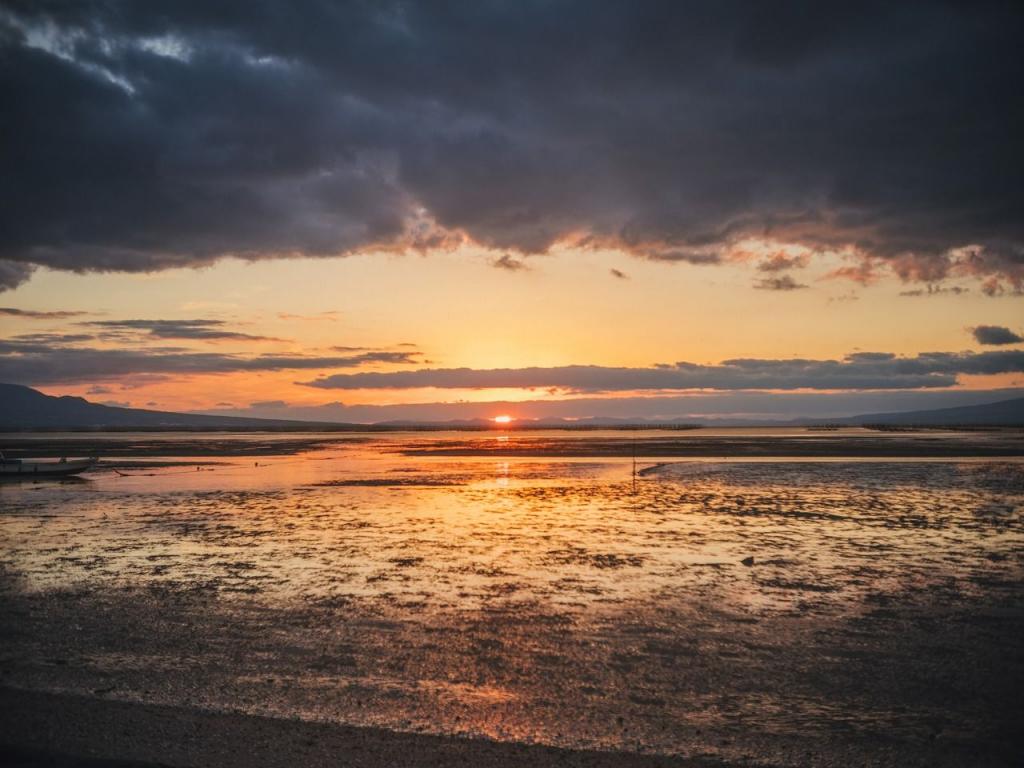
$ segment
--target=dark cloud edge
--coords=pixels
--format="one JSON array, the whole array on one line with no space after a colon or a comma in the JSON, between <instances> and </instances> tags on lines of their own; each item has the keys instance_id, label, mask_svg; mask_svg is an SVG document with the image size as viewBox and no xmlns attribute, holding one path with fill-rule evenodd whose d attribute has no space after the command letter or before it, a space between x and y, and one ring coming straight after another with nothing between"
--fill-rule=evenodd
<instances>
[{"instance_id":1,"label":"dark cloud edge","mask_svg":"<svg viewBox=\"0 0 1024 768\"><path fill-rule=\"evenodd\" d=\"M910 357L884 353L856 352L838 360L740 358L709 365L680 362L643 368L578 365L500 369L444 368L336 373L295 384L316 389L364 390L518 388L582 393L701 390L856 390L939 389L957 386L961 377L1024 373L1024 350L997 350L980 352L929 352ZM31 385L114 380L122 377L154 375L191 375L263 371L351 369L378 365L424 365L420 351L379 350L338 356L267 354L254 356L153 347L148 349L107 349L78 346L60 346L30 337L0 341L0 381Z\"/></svg>"},{"instance_id":2,"label":"dark cloud edge","mask_svg":"<svg viewBox=\"0 0 1024 768\"><path fill-rule=\"evenodd\" d=\"M15 234L0 248L0 288L18 286L40 265L71 271L148 271L203 264L228 256L341 255L368 249L429 249L460 242L523 253L545 252L572 233L580 246L612 247L655 261L713 266L729 260L726 250L741 237L765 235L817 249L851 248L853 266L835 275L867 283L885 270L910 283L938 284L951 277L976 278L987 296L1024 293L1024 240L1019 221L1022 114L1019 92L1000 90L1019 81L1021 13L1010 4L875 6L846 10L805 8L784 24L754 7L727 4L703 16L656 3L644 8L538 5L516 15L497 7L439 19L416 6L320 8L284 26L273 3L230 6L212 15L200 4L159 5L160 13L140 11L125 3L10 4L0 42L11 75L2 82L9 105L37 104L23 90L59 96L68 120L47 125L80 140L43 146L38 128L47 111L16 113L3 146L16 148L10 183L24 188L3 227ZM568 23L607 46L601 59L579 58L577 69L561 66L559 39ZM191 145L195 104L200 118L225 118L237 141L226 147ZM61 51L29 46L25 24L44 23L83 35L53 42ZM586 87L601 82L606 103L630 105L630 132ZM254 114L277 115L300 135L254 130ZM681 92L709 107L686 112L691 128L670 109ZM48 165L58 144L84 162ZM46 199L53 214L42 218L29 201ZM509 67L517 67L514 91L492 86L508 82ZM88 119L94 109L109 116L101 129ZM281 164L264 170L253 161L270 156ZM178 97L185 87L195 93L186 110ZM720 131L719 118L750 131ZM324 44L343 32L354 45ZM901 34L911 21L916 32L911 46ZM934 116L936 104L951 104L953 114ZM82 165L81 179L55 172ZM464 79L466 71L478 73L483 89ZM841 142L849 160L841 163L833 142ZM900 123L893 116L894 94L900 94ZM277 133L290 135L288 146L273 143ZM792 133L761 129L791 123ZM501 184L468 183L485 177Z\"/></svg>"}]
</instances>

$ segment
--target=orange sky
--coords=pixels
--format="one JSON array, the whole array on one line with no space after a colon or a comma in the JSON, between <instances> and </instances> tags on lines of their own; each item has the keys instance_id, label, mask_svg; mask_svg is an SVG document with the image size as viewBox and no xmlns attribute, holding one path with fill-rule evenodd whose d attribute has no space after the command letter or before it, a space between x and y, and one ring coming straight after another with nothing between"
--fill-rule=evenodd
<instances>
[{"instance_id":1,"label":"orange sky","mask_svg":"<svg viewBox=\"0 0 1024 768\"><path fill-rule=\"evenodd\" d=\"M1024 207L1019 3L946 4L779 8L759 4L611 3L485 3L461 14L427 3L315 4L298 14L270 4L122 9L120 4L18 4L0 11L4 140L0 145L0 380L134 407L366 419L488 416L518 403L523 413L616 414L667 417L720 407L720 413L836 414L933 407L1019 395L1024 373L1024 233L1019 212Z\"/></svg>"},{"instance_id":2,"label":"orange sky","mask_svg":"<svg viewBox=\"0 0 1024 768\"><path fill-rule=\"evenodd\" d=\"M525 259L525 269L513 271L493 267L494 253L468 247L422 255L366 254L336 259L287 259L250 263L227 260L207 268L175 270L147 275L78 275L43 270L4 302L11 306L38 311L81 310L91 314L65 319L2 318L4 337L43 332L93 332L88 323L127 319L216 320L232 332L269 339L155 339L127 336L79 343L102 349L152 349L158 345L192 351L240 355L331 355L332 346L411 352L411 363L365 365L359 371L468 367L477 369L585 365L638 367L682 361L710 365L733 357L839 359L858 350L911 356L924 352L983 351L969 333L975 324L1019 325L1018 300L985 296L968 279L946 285L962 286L964 292L907 297L908 285L890 274L869 287L829 276L843 260L835 254L813 254L796 274L805 288L780 292L755 288L757 255L716 266L652 263L619 252L563 249L551 255ZM238 409L263 400L310 406L339 400L349 404L521 400L572 397L572 392L537 389L348 389L335 393L298 384L347 370L326 368L175 376L129 375L42 384L41 389L54 394L77 394L96 401L172 410ZM1021 374L961 377L959 386L977 389L1016 387L1024 383Z\"/></svg>"}]
</instances>

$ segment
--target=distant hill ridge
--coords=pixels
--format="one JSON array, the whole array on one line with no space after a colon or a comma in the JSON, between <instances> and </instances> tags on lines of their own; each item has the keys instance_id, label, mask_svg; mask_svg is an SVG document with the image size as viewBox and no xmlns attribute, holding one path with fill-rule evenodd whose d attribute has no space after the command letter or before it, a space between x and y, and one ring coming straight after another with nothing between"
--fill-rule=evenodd
<instances>
[{"instance_id":1,"label":"distant hill ridge","mask_svg":"<svg viewBox=\"0 0 1024 768\"><path fill-rule=\"evenodd\" d=\"M0 429L58 429L143 428L289 428L310 427L310 422L187 414L101 405L75 396L50 396L26 386L0 383Z\"/></svg>"},{"instance_id":2,"label":"distant hill ridge","mask_svg":"<svg viewBox=\"0 0 1024 768\"><path fill-rule=\"evenodd\" d=\"M50 396L26 386L0 383L0 430L43 429L326 429L360 429L371 425L178 413L102 405L74 396ZM1024 426L1024 397L986 404L904 412L878 413L835 419L804 419L769 421L714 419L678 419L649 423L681 427L731 423L773 425L834 424L839 425L972 426ZM543 420L526 424L541 427L575 426L610 427L644 426L644 421L596 417L579 421ZM444 427L451 428L483 428L491 425L486 419L469 419L459 421L441 422L393 421L372 426L387 429Z\"/></svg>"},{"instance_id":3,"label":"distant hill ridge","mask_svg":"<svg viewBox=\"0 0 1024 768\"><path fill-rule=\"evenodd\" d=\"M927 426L958 425L969 426L1024 425L1024 398L1016 398L987 404L905 412L867 414L844 420L847 423L874 425L914 425Z\"/></svg>"}]
</instances>

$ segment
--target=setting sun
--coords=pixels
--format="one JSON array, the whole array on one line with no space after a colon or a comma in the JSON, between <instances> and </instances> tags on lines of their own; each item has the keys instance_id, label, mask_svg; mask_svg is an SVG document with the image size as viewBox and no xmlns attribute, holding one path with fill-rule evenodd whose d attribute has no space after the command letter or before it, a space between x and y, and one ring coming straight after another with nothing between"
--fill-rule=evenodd
<instances>
[{"instance_id":1,"label":"setting sun","mask_svg":"<svg viewBox=\"0 0 1024 768\"><path fill-rule=\"evenodd\" d=\"M493 421L498 424L508 424L513 421L513 417L506 415L501 415L494 417Z\"/></svg>"}]
</instances>

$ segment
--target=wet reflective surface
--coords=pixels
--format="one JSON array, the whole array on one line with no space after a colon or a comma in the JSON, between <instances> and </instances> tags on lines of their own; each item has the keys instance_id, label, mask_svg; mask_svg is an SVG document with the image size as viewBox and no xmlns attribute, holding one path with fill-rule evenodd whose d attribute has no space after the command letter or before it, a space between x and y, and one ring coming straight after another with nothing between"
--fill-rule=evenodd
<instances>
[{"instance_id":1,"label":"wet reflective surface","mask_svg":"<svg viewBox=\"0 0 1024 768\"><path fill-rule=\"evenodd\" d=\"M1024 465L1014 460L871 461L644 459L634 480L630 457L586 454L586 436L528 436L536 454L572 453L573 457L464 455L465 436L388 435L353 439L287 455L222 458L223 464L105 470L77 482L0 485L3 607L2 682L17 687L91 692L106 697L571 746L750 759L776 764L1009 765L1016 753L1024 623Z\"/></svg>"}]
</instances>

